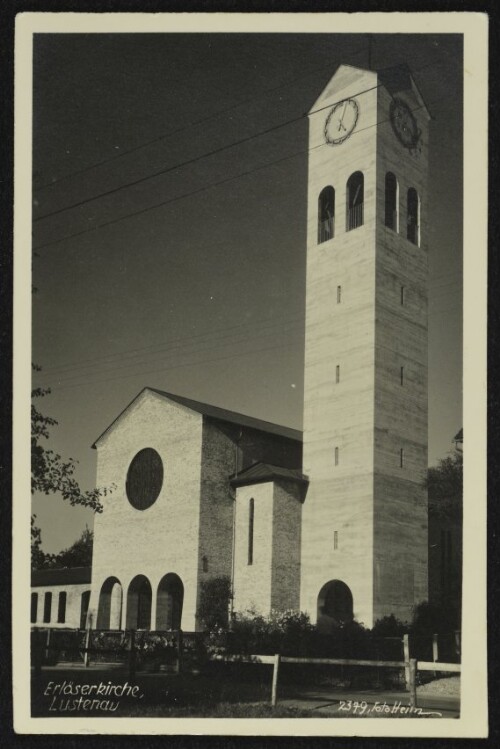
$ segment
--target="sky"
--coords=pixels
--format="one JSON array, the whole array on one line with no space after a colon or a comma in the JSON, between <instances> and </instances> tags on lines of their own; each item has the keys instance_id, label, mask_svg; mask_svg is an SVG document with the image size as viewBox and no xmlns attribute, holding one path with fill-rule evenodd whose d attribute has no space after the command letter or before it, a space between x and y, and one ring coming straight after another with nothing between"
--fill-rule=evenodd
<instances>
[{"instance_id":1,"label":"sky","mask_svg":"<svg viewBox=\"0 0 500 749\"><path fill-rule=\"evenodd\" d=\"M59 422L46 446L78 461L77 477L84 489L94 487L96 454L90 445L144 386L151 386L298 429L302 427L308 135L307 112L340 64L369 66L369 40L366 34L39 34L35 36L33 70L33 279L32 359L43 368L33 381L52 390L38 407ZM457 34L372 35L371 64L375 70L402 63L408 64L432 115L429 139L429 462L432 466L452 449L452 438L462 425L462 139L462 39ZM91 511L66 505L61 498L35 496L33 502L45 552L56 552L70 545L93 520Z\"/></svg>"}]
</instances>

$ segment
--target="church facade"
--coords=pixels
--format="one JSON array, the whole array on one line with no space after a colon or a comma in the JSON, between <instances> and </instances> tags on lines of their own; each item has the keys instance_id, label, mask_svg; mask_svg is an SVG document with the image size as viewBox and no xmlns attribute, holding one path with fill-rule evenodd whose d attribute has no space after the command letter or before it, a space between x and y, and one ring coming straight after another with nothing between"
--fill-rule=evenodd
<instances>
[{"instance_id":1,"label":"church facade","mask_svg":"<svg viewBox=\"0 0 500 749\"><path fill-rule=\"evenodd\" d=\"M309 113L309 152L304 417L303 433L151 388L145 388L97 440L97 485L115 487L95 521L91 592L88 613L93 628L201 629L198 611L202 582L222 576L231 579L233 611L305 610L321 627L354 618L368 626L389 613L408 621L414 606L427 598L427 499L424 485L427 469L427 202L428 112L407 67L378 72L341 65Z\"/></svg>"}]
</instances>

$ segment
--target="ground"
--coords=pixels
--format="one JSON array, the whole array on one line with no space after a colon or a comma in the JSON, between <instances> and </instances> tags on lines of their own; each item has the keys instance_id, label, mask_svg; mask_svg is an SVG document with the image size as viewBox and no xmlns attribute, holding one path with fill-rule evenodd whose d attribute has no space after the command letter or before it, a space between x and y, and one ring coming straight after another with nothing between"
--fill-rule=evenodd
<instances>
[{"instance_id":1,"label":"ground","mask_svg":"<svg viewBox=\"0 0 500 749\"><path fill-rule=\"evenodd\" d=\"M129 679L126 670L95 668L45 668L41 675L32 679L32 713L34 717L122 717L126 716L149 717L274 717L459 717L459 676L440 680L418 687L418 710L408 710L409 694L401 690L372 689L360 690L292 685L283 683L279 688L278 703L274 709L270 704L271 692L271 668L255 664L252 679L239 679L233 674L221 671L210 674L177 674L138 673L134 679Z\"/></svg>"}]
</instances>

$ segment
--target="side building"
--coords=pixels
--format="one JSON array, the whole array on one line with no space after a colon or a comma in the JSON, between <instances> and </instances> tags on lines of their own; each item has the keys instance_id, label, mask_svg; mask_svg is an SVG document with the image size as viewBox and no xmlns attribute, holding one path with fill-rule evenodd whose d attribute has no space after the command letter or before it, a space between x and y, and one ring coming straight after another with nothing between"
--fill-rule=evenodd
<instances>
[{"instance_id":1,"label":"side building","mask_svg":"<svg viewBox=\"0 0 500 749\"><path fill-rule=\"evenodd\" d=\"M55 628L85 628L87 624L87 617L90 599L91 579L91 567L77 567L75 568L62 568L34 570L31 574L31 594L30 619L32 627Z\"/></svg>"}]
</instances>

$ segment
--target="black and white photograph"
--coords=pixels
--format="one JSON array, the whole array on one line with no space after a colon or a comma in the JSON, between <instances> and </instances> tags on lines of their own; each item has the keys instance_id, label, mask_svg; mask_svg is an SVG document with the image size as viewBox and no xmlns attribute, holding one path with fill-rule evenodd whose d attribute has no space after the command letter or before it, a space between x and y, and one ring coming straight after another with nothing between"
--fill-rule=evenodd
<instances>
[{"instance_id":1,"label":"black and white photograph","mask_svg":"<svg viewBox=\"0 0 500 749\"><path fill-rule=\"evenodd\" d=\"M123 733L291 735L485 736L487 731L486 657L485 484L480 451L485 449L482 354L485 336L486 198L487 19L479 13L249 14L32 14L18 16L16 42L15 432L14 571L16 578L14 644L15 724L19 733Z\"/></svg>"}]
</instances>

